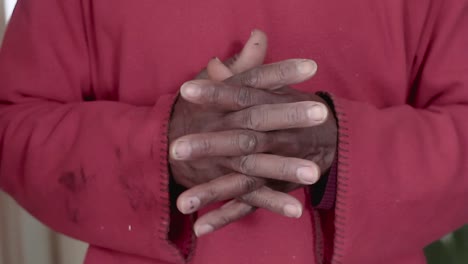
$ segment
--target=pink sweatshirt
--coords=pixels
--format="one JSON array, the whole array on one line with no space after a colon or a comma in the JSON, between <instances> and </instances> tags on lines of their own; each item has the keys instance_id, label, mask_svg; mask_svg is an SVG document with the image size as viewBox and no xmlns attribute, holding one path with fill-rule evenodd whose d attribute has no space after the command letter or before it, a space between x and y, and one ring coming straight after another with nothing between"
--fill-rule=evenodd
<instances>
[{"instance_id":1,"label":"pink sweatshirt","mask_svg":"<svg viewBox=\"0 0 468 264\"><path fill-rule=\"evenodd\" d=\"M187 264L233 264L246 263L285 264L424 263L423 247L468 221L468 0L349 0L345 1L289 0L201 0L197 1L157 0L20 0L8 30L0 55L0 186L37 218L56 230L91 244L85 264L181 264L185 262L179 248L187 247L190 252ZM243 220L192 243L188 219L171 210L168 191L167 128L174 97L182 83L191 79L214 55L225 59L237 52L253 28L265 29L270 38L269 62L292 58L311 58L317 61L320 70L314 79L296 87L309 92L323 91L332 93L340 128L337 171L336 206L329 210L314 210L304 189L293 193L307 205L303 217L297 220L287 219L262 210Z\"/></svg>"}]
</instances>

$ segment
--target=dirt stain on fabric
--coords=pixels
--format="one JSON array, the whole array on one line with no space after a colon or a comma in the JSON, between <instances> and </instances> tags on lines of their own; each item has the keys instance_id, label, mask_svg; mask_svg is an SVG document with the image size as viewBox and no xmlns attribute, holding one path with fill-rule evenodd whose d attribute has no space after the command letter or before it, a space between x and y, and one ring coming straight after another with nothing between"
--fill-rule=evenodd
<instances>
[{"instance_id":1,"label":"dirt stain on fabric","mask_svg":"<svg viewBox=\"0 0 468 264\"><path fill-rule=\"evenodd\" d=\"M145 175L142 172L138 174L120 174L119 179L120 183L126 194L130 207L135 211L142 209L149 211L153 210L157 204L157 200L155 195L151 188L147 183L145 179Z\"/></svg>"},{"instance_id":2,"label":"dirt stain on fabric","mask_svg":"<svg viewBox=\"0 0 468 264\"><path fill-rule=\"evenodd\" d=\"M58 180L58 183L64 187L68 192L68 194L65 199L65 206L67 217L72 223L79 224L79 195L86 189L88 182L88 177L83 169L82 165L78 171L68 171L64 172Z\"/></svg>"}]
</instances>

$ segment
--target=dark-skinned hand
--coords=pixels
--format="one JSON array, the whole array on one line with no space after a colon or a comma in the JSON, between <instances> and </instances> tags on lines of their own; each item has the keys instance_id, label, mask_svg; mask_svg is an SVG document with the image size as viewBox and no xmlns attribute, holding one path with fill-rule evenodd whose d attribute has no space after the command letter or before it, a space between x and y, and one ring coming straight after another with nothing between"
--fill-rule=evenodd
<instances>
[{"instance_id":1,"label":"dark-skinned hand","mask_svg":"<svg viewBox=\"0 0 468 264\"><path fill-rule=\"evenodd\" d=\"M176 103L174 115L182 113L178 133L172 133L172 139L184 135L171 145L171 166L174 177L179 184L193 188L183 193L178 200L178 209L184 213L191 213L213 202L235 199L218 209L208 213L198 219L194 227L197 235L208 233L253 212L258 206L290 217L300 217L303 208L297 200L285 193L302 186L315 183L320 175L319 171L328 169L333 159L336 146L336 122L328 112L320 97L290 89L287 85L298 83L308 79L315 73L316 64L308 60L291 60L269 65L257 66L258 62L249 65L252 69L230 77L236 71L235 67L228 68L217 60L212 60L208 66L208 76L215 80L229 78L224 81L200 80L188 82L181 89L182 99ZM263 60L264 50L257 46L266 47L266 36L262 46L262 34L258 33L257 42L249 41L240 56L239 61L249 56ZM248 45L253 43L258 48L249 50ZM174 120L170 126L173 132Z\"/></svg>"}]
</instances>

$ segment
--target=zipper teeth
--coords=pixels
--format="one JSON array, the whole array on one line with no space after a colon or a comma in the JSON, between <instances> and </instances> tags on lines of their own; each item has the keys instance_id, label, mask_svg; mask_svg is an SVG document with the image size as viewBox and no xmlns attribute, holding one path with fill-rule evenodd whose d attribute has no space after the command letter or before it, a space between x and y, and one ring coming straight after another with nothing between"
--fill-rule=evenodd
<instances>
[{"instance_id":1,"label":"zipper teeth","mask_svg":"<svg viewBox=\"0 0 468 264\"><path fill-rule=\"evenodd\" d=\"M338 123L338 150L337 187L335 209L336 209L335 218L335 226L334 247L332 259L332 263L337 264L343 263L343 258L345 242L345 229L346 221L347 199L349 175L349 145L348 122L348 118L344 111L343 107L340 105L340 101L335 99L333 95L328 94L334 103L334 106Z\"/></svg>"}]
</instances>

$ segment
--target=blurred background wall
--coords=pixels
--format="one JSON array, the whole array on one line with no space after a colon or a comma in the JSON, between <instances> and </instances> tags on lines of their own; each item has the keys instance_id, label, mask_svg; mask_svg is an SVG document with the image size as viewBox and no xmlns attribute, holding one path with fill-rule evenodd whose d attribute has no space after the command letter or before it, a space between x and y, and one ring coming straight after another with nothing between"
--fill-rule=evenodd
<instances>
[{"instance_id":1,"label":"blurred background wall","mask_svg":"<svg viewBox=\"0 0 468 264\"><path fill-rule=\"evenodd\" d=\"M37 221L21 208L9 197L4 193L0 191L0 264L82 264L86 250L87 245L58 234L52 231ZM4 33L7 22L16 3L16 0L0 0L0 44Z\"/></svg>"}]
</instances>

